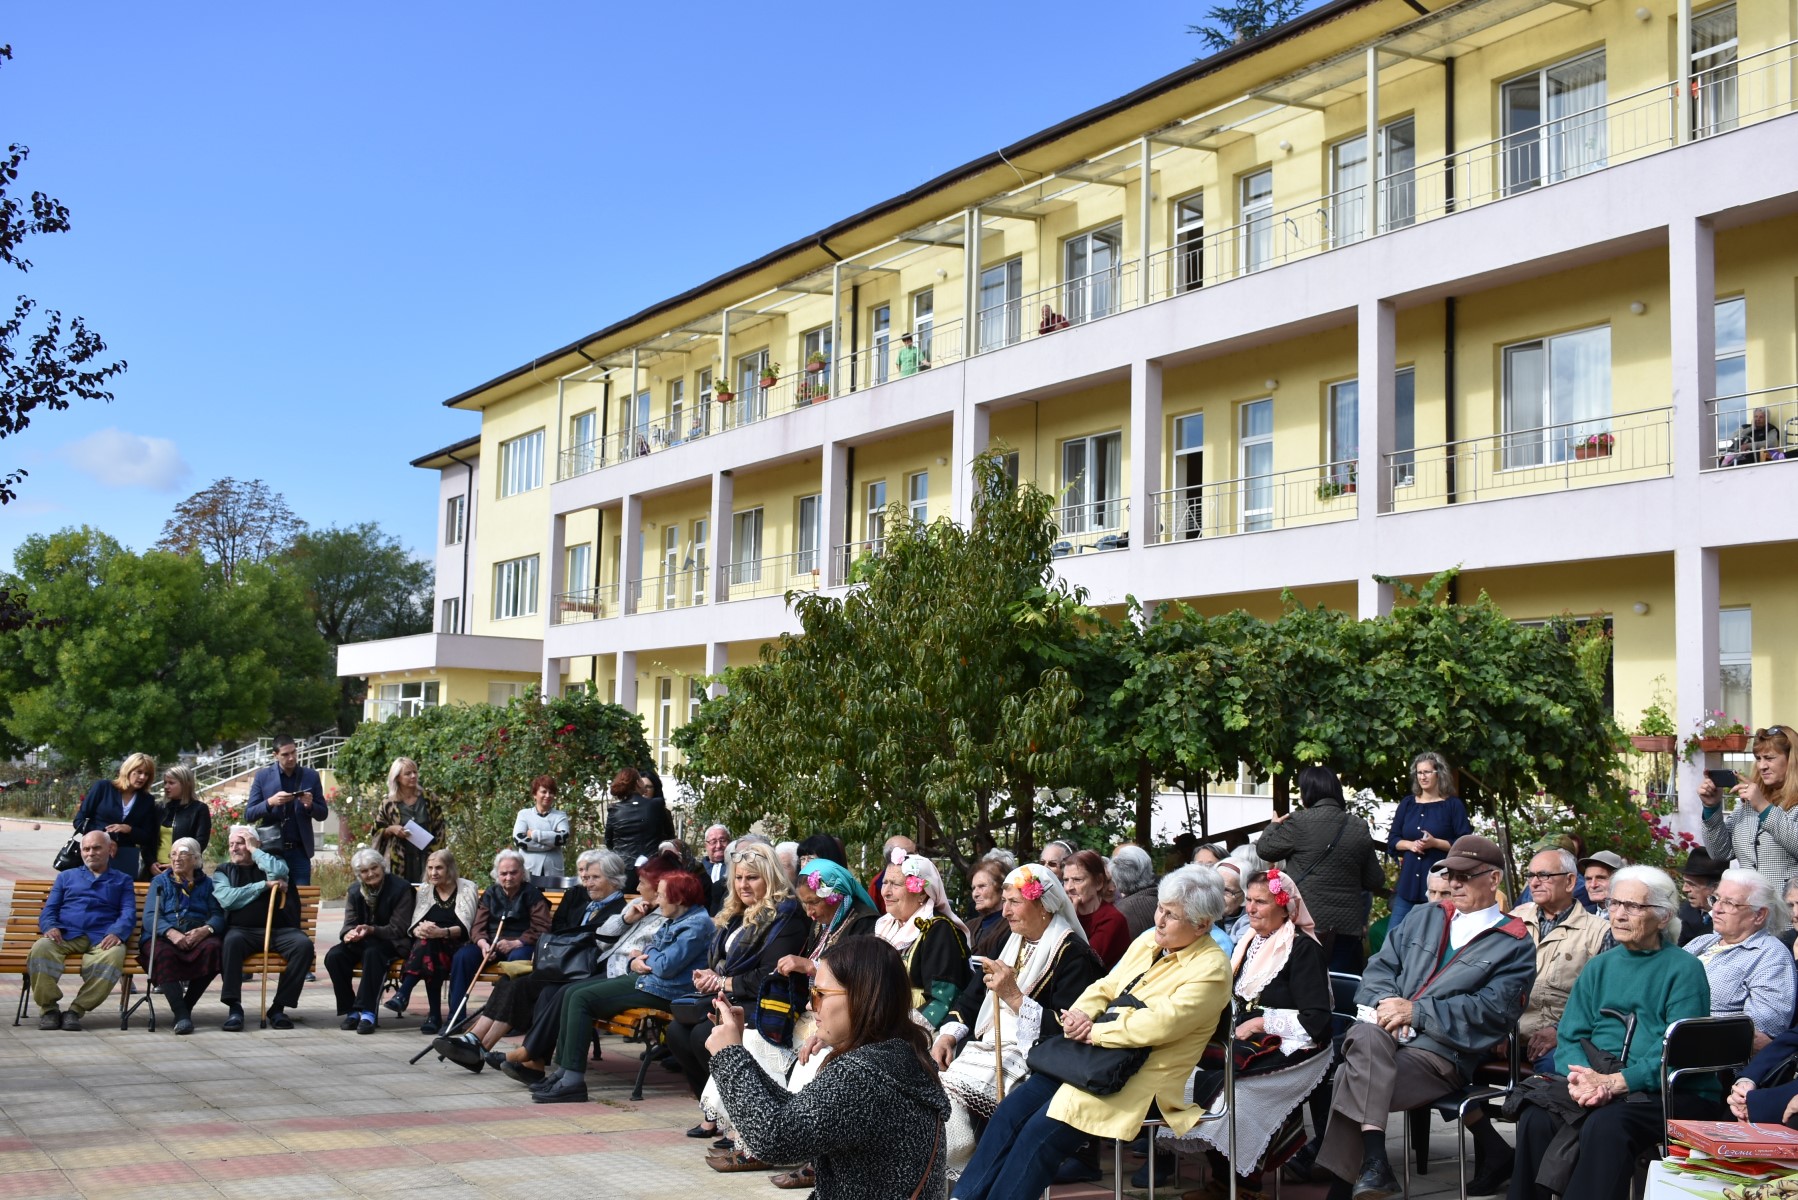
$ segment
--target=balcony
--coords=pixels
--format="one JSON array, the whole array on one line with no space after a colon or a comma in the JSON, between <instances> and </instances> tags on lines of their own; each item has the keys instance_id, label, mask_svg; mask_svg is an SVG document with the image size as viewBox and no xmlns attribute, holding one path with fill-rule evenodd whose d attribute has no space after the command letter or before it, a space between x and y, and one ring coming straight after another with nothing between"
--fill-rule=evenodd
<instances>
[{"instance_id":1,"label":"balcony","mask_svg":"<svg viewBox=\"0 0 1798 1200\"><path fill-rule=\"evenodd\" d=\"M1715 446L1715 455L1703 466L1706 471L1729 470L1798 458L1798 386L1788 385L1713 399L1706 403L1706 422Z\"/></svg>"},{"instance_id":2,"label":"balcony","mask_svg":"<svg viewBox=\"0 0 1798 1200\"><path fill-rule=\"evenodd\" d=\"M1156 545L1353 520L1357 514L1356 464L1341 462L1249 474L1231 479L1153 492Z\"/></svg>"},{"instance_id":3,"label":"balcony","mask_svg":"<svg viewBox=\"0 0 1798 1200\"><path fill-rule=\"evenodd\" d=\"M555 594L551 597L550 620L551 625L565 625L607 619L618 616L622 611L619 603L620 587L616 584L573 590Z\"/></svg>"},{"instance_id":4,"label":"balcony","mask_svg":"<svg viewBox=\"0 0 1798 1200\"><path fill-rule=\"evenodd\" d=\"M1055 510L1054 517L1060 535L1050 551L1056 559L1087 554L1129 549L1128 515L1130 508L1129 499L1121 497L1110 497L1087 502L1068 505Z\"/></svg>"}]
</instances>

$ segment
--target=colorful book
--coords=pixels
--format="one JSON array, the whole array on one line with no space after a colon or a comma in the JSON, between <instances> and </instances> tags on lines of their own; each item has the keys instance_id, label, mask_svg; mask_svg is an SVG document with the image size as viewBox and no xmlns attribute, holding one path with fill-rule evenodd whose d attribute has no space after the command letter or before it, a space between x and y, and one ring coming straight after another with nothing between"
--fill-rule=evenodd
<instances>
[{"instance_id":1,"label":"colorful book","mask_svg":"<svg viewBox=\"0 0 1798 1200\"><path fill-rule=\"evenodd\" d=\"M1672 1138L1715 1159L1798 1162L1798 1131L1785 1126L1728 1121L1673 1120L1669 1122L1669 1133Z\"/></svg>"}]
</instances>

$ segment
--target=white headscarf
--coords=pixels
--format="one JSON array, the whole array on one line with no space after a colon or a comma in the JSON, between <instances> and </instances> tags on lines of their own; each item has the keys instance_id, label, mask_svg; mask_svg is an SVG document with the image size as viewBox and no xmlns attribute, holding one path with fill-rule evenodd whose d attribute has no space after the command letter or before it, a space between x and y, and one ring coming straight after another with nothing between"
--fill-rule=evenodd
<instances>
[{"instance_id":1,"label":"white headscarf","mask_svg":"<svg viewBox=\"0 0 1798 1200\"><path fill-rule=\"evenodd\" d=\"M907 884L907 890L921 890L925 898L920 908L911 920L902 922L890 913L881 916L876 927L876 935L902 952L909 948L931 921L940 916L952 922L967 937L966 926L950 907L940 875L932 861L920 855L906 855L898 864L904 875L919 880L920 889L913 889Z\"/></svg>"},{"instance_id":2,"label":"white headscarf","mask_svg":"<svg viewBox=\"0 0 1798 1200\"><path fill-rule=\"evenodd\" d=\"M1021 992L1027 997L1054 963L1064 939L1071 936L1083 942L1088 940L1062 884L1046 866L1026 863L1010 873L1002 886L1016 889L1025 900L1037 899L1050 916L1050 921L1021 970L1017 982ZM984 998L973 1031L975 1038L984 1037L992 1026L995 998L989 989ZM1016 963L1024 944L1022 936L1012 931L996 958L1009 965Z\"/></svg>"}]
</instances>

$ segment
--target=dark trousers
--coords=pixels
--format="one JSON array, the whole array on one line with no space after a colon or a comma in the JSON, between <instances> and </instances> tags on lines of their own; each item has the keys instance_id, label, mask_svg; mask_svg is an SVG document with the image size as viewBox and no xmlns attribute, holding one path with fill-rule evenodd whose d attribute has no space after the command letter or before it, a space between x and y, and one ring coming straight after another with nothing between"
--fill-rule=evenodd
<instances>
[{"instance_id":1,"label":"dark trousers","mask_svg":"<svg viewBox=\"0 0 1798 1200\"><path fill-rule=\"evenodd\" d=\"M298 846L280 851L280 857L287 863L289 870L289 881L295 886L310 886L312 871L311 852Z\"/></svg>"},{"instance_id":2,"label":"dark trousers","mask_svg":"<svg viewBox=\"0 0 1798 1200\"><path fill-rule=\"evenodd\" d=\"M713 1021L706 1019L694 1025L684 1025L678 1020L671 1023L666 1032L667 1043L671 1054L680 1066L695 1100L700 1098L708 1080L711 1055L704 1044L715 1027Z\"/></svg>"},{"instance_id":3,"label":"dark trousers","mask_svg":"<svg viewBox=\"0 0 1798 1200\"><path fill-rule=\"evenodd\" d=\"M561 1020L561 1001L569 984L546 984L538 994L531 1025L525 1032L521 1043L530 1061L541 1064L547 1063L556 1050Z\"/></svg>"},{"instance_id":4,"label":"dark trousers","mask_svg":"<svg viewBox=\"0 0 1798 1200\"><path fill-rule=\"evenodd\" d=\"M1317 936L1330 971L1357 975L1363 973L1366 963L1366 935L1334 931L1317 930Z\"/></svg>"},{"instance_id":5,"label":"dark trousers","mask_svg":"<svg viewBox=\"0 0 1798 1200\"><path fill-rule=\"evenodd\" d=\"M956 1200L1038 1200L1050 1184L1060 1163L1073 1154L1088 1135L1070 1125L1049 1117L1047 1110L1061 1082L1036 1073L1008 1092L979 1138L973 1156L954 1189Z\"/></svg>"},{"instance_id":6,"label":"dark trousers","mask_svg":"<svg viewBox=\"0 0 1798 1200\"><path fill-rule=\"evenodd\" d=\"M1589 1111L1579 1128L1578 1158L1563 1195L1583 1200L1628 1200L1637 1156L1658 1138L1662 1127L1662 1108L1658 1100L1646 1103L1614 1101ZM1517 1121L1514 1169L1509 1186L1508 1200L1548 1200L1552 1193L1534 1182L1550 1143L1563 1124L1554 1114L1534 1104L1526 1104Z\"/></svg>"},{"instance_id":7,"label":"dark trousers","mask_svg":"<svg viewBox=\"0 0 1798 1200\"><path fill-rule=\"evenodd\" d=\"M470 943L459 947L452 960L449 978L449 1008L451 1015L457 1011L464 997L478 975L483 958L482 951L478 945ZM496 955L495 961L510 961L529 960L535 951L533 945L520 945L504 955Z\"/></svg>"},{"instance_id":8,"label":"dark trousers","mask_svg":"<svg viewBox=\"0 0 1798 1200\"><path fill-rule=\"evenodd\" d=\"M325 955L325 967L334 988L337 1012L340 1016L353 1012L376 1014L390 964L400 957L400 951L383 939L371 936L355 942L341 943L332 947ZM360 981L353 979L353 972L360 965L361 971Z\"/></svg>"},{"instance_id":9,"label":"dark trousers","mask_svg":"<svg viewBox=\"0 0 1798 1200\"><path fill-rule=\"evenodd\" d=\"M283 1010L297 1006L306 975L310 971L314 958L313 944L301 929L276 927L270 935L270 950L286 960L270 1008ZM235 927L226 929L221 946L221 1002L231 1009L240 1009L243 965L248 955L262 952L262 931Z\"/></svg>"},{"instance_id":10,"label":"dark trousers","mask_svg":"<svg viewBox=\"0 0 1798 1200\"><path fill-rule=\"evenodd\" d=\"M613 978L589 980L571 985L564 993L560 1004L561 1022L555 1059L565 1070L584 1071L588 1048L594 1023L633 1008L657 1008L670 1012L670 1001L637 987L634 973Z\"/></svg>"}]
</instances>

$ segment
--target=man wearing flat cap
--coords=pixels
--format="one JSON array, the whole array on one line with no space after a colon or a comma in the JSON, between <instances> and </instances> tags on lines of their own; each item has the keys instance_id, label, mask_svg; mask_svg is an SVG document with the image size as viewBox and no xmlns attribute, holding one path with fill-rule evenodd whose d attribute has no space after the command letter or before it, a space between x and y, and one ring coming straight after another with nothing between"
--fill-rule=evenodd
<instances>
[{"instance_id":1,"label":"man wearing flat cap","mask_svg":"<svg viewBox=\"0 0 1798 1200\"><path fill-rule=\"evenodd\" d=\"M1728 863L1711 857L1705 850L1692 850L1679 873L1684 900L1677 913L1681 924L1679 943L1682 947L1699 936L1713 932L1711 913L1712 903Z\"/></svg>"},{"instance_id":2,"label":"man wearing flat cap","mask_svg":"<svg viewBox=\"0 0 1798 1200\"><path fill-rule=\"evenodd\" d=\"M1361 1018L1345 1037L1332 1095L1330 1115L1316 1163L1336 1177L1328 1200L1383 1200L1402 1191L1385 1150L1385 1129L1391 1113L1412 1109L1463 1088L1475 1070L1509 1034L1519 1018L1536 975L1535 947L1523 922L1504 913L1496 903L1505 863L1499 847L1487 838L1469 834L1455 841L1443 863L1452 892L1448 904L1417 906L1368 964L1356 999ZM1475 1135L1498 1138L1486 1121Z\"/></svg>"},{"instance_id":3,"label":"man wearing flat cap","mask_svg":"<svg viewBox=\"0 0 1798 1200\"><path fill-rule=\"evenodd\" d=\"M1598 851L1578 860L1577 866L1585 886L1586 897L1584 903L1587 909L1601 916L1608 916L1609 889L1611 876L1629 864L1622 856L1612 851Z\"/></svg>"}]
</instances>

